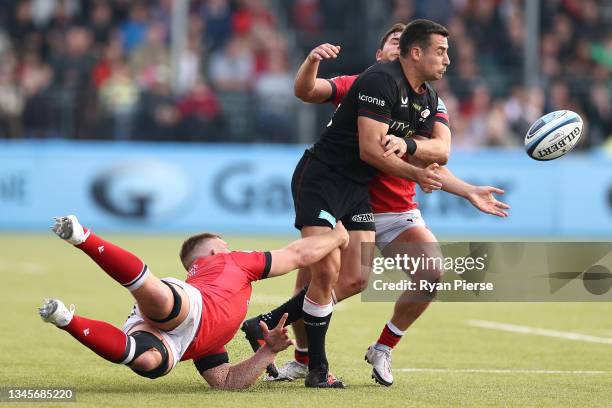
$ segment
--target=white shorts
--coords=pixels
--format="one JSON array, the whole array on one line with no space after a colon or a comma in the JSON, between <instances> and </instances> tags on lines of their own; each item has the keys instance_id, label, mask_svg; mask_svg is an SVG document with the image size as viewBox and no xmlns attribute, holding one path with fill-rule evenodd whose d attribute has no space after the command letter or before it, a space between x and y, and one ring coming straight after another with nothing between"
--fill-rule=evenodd
<instances>
[{"instance_id":1,"label":"white shorts","mask_svg":"<svg viewBox=\"0 0 612 408\"><path fill-rule=\"evenodd\" d=\"M180 286L188 296L190 309L186 319L177 327L171 331L165 331L159 330L162 336L172 349L173 359L173 367L178 363L196 335L198 330L202 314L202 300L201 293L193 286L183 281L170 277L160 279L162 280ZM124 324L123 330L126 334L137 324L145 321L139 309L138 305L135 305L133 311Z\"/></svg>"},{"instance_id":2,"label":"white shorts","mask_svg":"<svg viewBox=\"0 0 612 408\"><path fill-rule=\"evenodd\" d=\"M376 227L376 246L382 251L386 245L394 240L403 232L417 226L427 226L418 208L400 213L380 213L374 214L374 218Z\"/></svg>"}]
</instances>

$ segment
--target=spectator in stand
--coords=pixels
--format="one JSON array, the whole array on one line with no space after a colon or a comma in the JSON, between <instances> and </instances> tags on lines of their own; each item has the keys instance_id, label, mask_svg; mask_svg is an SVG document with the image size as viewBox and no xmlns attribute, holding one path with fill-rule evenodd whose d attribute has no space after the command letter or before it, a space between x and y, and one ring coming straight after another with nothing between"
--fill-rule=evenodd
<instances>
[{"instance_id":1,"label":"spectator in stand","mask_svg":"<svg viewBox=\"0 0 612 408\"><path fill-rule=\"evenodd\" d=\"M227 92L246 92L251 88L252 80L255 70L255 62L249 39L244 37L234 36L229 41L224 49L211 55L209 73L211 82L216 89Z\"/></svg>"},{"instance_id":2,"label":"spectator in stand","mask_svg":"<svg viewBox=\"0 0 612 408\"><path fill-rule=\"evenodd\" d=\"M468 122L467 129L469 136L472 140L472 144L484 146L487 136L487 120L491 103L491 97L489 87L482 82L475 86L470 97L462 102L460 106L460 114L465 117Z\"/></svg>"},{"instance_id":3,"label":"spectator in stand","mask_svg":"<svg viewBox=\"0 0 612 408\"><path fill-rule=\"evenodd\" d=\"M91 80L91 76L95 62L95 57L91 51L91 33L84 27L74 26L67 31L65 37L65 48L58 53L52 63L55 74L54 83L57 91L62 99L62 105L63 113L69 121L66 125L67 136L73 138L87 138L89 133L88 125L95 121L95 91Z\"/></svg>"},{"instance_id":4,"label":"spectator in stand","mask_svg":"<svg viewBox=\"0 0 612 408\"><path fill-rule=\"evenodd\" d=\"M158 80L157 75L160 70L168 71L170 68L170 57L169 50L166 44L166 38L167 34L164 27L161 23L153 23L147 28L146 40L140 45L136 47L130 56L130 65L137 78L138 82L143 89L148 89Z\"/></svg>"},{"instance_id":5,"label":"spectator in stand","mask_svg":"<svg viewBox=\"0 0 612 408\"><path fill-rule=\"evenodd\" d=\"M294 75L289 70L283 54L279 52L273 52L268 54L266 71L260 74L255 81L254 88L258 129L263 141L274 142L283 142L290 141L290 137L295 133L292 129L293 108L295 103L293 89Z\"/></svg>"},{"instance_id":6,"label":"spectator in stand","mask_svg":"<svg viewBox=\"0 0 612 408\"><path fill-rule=\"evenodd\" d=\"M291 15L293 26L297 28L298 31L305 35L305 37L310 39L315 38L320 35L323 23L323 18L318 0L295 0L292 6Z\"/></svg>"},{"instance_id":7,"label":"spectator in stand","mask_svg":"<svg viewBox=\"0 0 612 408\"><path fill-rule=\"evenodd\" d=\"M508 123L509 128L512 132L517 143L522 142L524 136L529 128L543 113L544 96L540 89L534 88L529 90L521 86L515 86L506 100L504 107L504 115Z\"/></svg>"},{"instance_id":8,"label":"spectator in stand","mask_svg":"<svg viewBox=\"0 0 612 408\"><path fill-rule=\"evenodd\" d=\"M179 75L177 94L183 95L191 90L198 81L202 71L202 60L204 57L204 53L200 39L202 36L203 26L202 22L197 15L191 15L189 19L187 42L186 48L180 57L178 69L180 74Z\"/></svg>"},{"instance_id":9,"label":"spectator in stand","mask_svg":"<svg viewBox=\"0 0 612 408\"><path fill-rule=\"evenodd\" d=\"M131 72L129 65L120 60L114 62L111 68L111 74L109 78L102 83L99 93L100 101L101 115L100 113L102 128L116 140L126 140L131 138L134 118L137 110L137 106L139 95L139 90Z\"/></svg>"},{"instance_id":10,"label":"spectator in stand","mask_svg":"<svg viewBox=\"0 0 612 408\"><path fill-rule=\"evenodd\" d=\"M220 102L212 90L203 79L199 78L189 92L185 94L183 98L179 100L177 106L180 113L182 121L180 130L178 134L181 140L192 141L203 141L207 142L226 141L225 132L226 131Z\"/></svg>"},{"instance_id":11,"label":"spectator in stand","mask_svg":"<svg viewBox=\"0 0 612 408\"><path fill-rule=\"evenodd\" d=\"M53 77L53 72L50 66L42 62L38 53L31 51L24 55L22 64L19 69L19 85L25 101L23 116L23 127L24 133L27 137L42 138L47 138L56 137L59 132L58 127L56 101L54 100L51 88Z\"/></svg>"},{"instance_id":12,"label":"spectator in stand","mask_svg":"<svg viewBox=\"0 0 612 408\"><path fill-rule=\"evenodd\" d=\"M151 88L145 90L141 93L138 116L137 127L133 138L141 140L168 141L175 140L178 126L180 121L180 113L177 108L171 89L169 81L169 73L165 70L161 69L157 71L156 79L152 84Z\"/></svg>"},{"instance_id":13,"label":"spectator in stand","mask_svg":"<svg viewBox=\"0 0 612 408\"><path fill-rule=\"evenodd\" d=\"M124 60L124 56L121 42L119 38L115 37L104 47L97 62L92 71L92 80L95 87L97 90L111 75L113 66L117 63Z\"/></svg>"},{"instance_id":14,"label":"spectator in stand","mask_svg":"<svg viewBox=\"0 0 612 408\"><path fill-rule=\"evenodd\" d=\"M481 145L489 147L514 147L519 145L516 138L511 131L504 112L504 104L502 100L498 100L493 102L492 106L487 115L486 122L485 138Z\"/></svg>"},{"instance_id":15,"label":"spectator in stand","mask_svg":"<svg viewBox=\"0 0 612 408\"><path fill-rule=\"evenodd\" d=\"M3 57L3 64L0 68L0 137L9 138L17 138L21 137L21 126L20 117L23 111L24 101L21 93L17 85L14 75L14 71L16 63L15 55L9 54Z\"/></svg>"},{"instance_id":16,"label":"spectator in stand","mask_svg":"<svg viewBox=\"0 0 612 408\"><path fill-rule=\"evenodd\" d=\"M141 45L145 40L147 31L149 16L148 10L142 2L137 0L130 6L129 17L121 26L121 33L123 40L123 47L128 55L134 49Z\"/></svg>"},{"instance_id":17,"label":"spectator in stand","mask_svg":"<svg viewBox=\"0 0 612 408\"><path fill-rule=\"evenodd\" d=\"M89 26L92 32L93 41L98 52L103 49L105 45L111 42L112 33L114 29L112 8L109 2L99 0L94 2L91 8L89 19Z\"/></svg>"},{"instance_id":18,"label":"spectator in stand","mask_svg":"<svg viewBox=\"0 0 612 408\"><path fill-rule=\"evenodd\" d=\"M276 18L267 7L265 0L237 0L238 5L237 9L232 16L232 28L235 35L247 35L255 31L265 28L275 27L276 23Z\"/></svg>"},{"instance_id":19,"label":"spectator in stand","mask_svg":"<svg viewBox=\"0 0 612 408\"><path fill-rule=\"evenodd\" d=\"M611 93L612 89L604 83L594 83L590 90L587 106L587 115L590 119L589 133L593 142L599 144L612 137L612 106Z\"/></svg>"},{"instance_id":20,"label":"spectator in stand","mask_svg":"<svg viewBox=\"0 0 612 408\"><path fill-rule=\"evenodd\" d=\"M205 29L204 44L209 51L214 52L223 48L228 40L231 36L231 12L230 5L228 0L205 0L201 8L200 12L203 19Z\"/></svg>"},{"instance_id":21,"label":"spectator in stand","mask_svg":"<svg viewBox=\"0 0 612 408\"><path fill-rule=\"evenodd\" d=\"M24 45L30 36L36 33L37 30L33 22L32 9L30 2L31 1L21 0L14 5L13 17L8 20L8 23L5 27L11 38L15 52L20 55L24 50Z\"/></svg>"}]
</instances>

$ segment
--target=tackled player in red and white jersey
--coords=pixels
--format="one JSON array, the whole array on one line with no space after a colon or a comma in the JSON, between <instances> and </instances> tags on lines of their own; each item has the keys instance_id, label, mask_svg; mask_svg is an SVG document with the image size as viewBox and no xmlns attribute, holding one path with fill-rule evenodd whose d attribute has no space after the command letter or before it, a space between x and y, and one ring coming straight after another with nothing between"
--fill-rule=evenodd
<instances>
[{"instance_id":1,"label":"tackled player in red and white jersey","mask_svg":"<svg viewBox=\"0 0 612 408\"><path fill-rule=\"evenodd\" d=\"M398 254L403 255L407 251L435 256L437 245L430 245L437 241L423 219L414 198L415 192L415 181L380 173L369 184L369 190L376 228L376 243L385 257L394 257ZM373 367L373 376L378 383L389 386L394 382L391 367L391 351L397 345L405 331L429 306L431 295L412 292L405 293L396 303L393 315L384 327L378 340L368 348L366 359ZM329 79L317 78L320 61L336 58L340 52L340 46L322 44L311 51L299 69L295 81L295 95L304 102L340 104L358 75L344 75ZM403 157L412 163L423 166L433 162L447 162L450 151L450 139L449 116L443 101L439 97L433 127L428 135L425 130L411 136L417 147L413 155ZM503 190L493 187L471 185L456 177L444 166L438 167L434 165L442 179L442 190L465 198L479 210L492 215L503 217L507 216L508 205L497 200L492 193L503 194ZM292 380L306 376L308 365L307 343L302 321L298 320L292 323L296 338L295 360L289 362L279 369L276 377L268 376L268 380ZM367 281L367 277L350 274L357 269L346 267L349 261L343 258L338 281L334 288L335 300L340 301L362 291ZM383 36L376 54L376 61L395 60L399 57L399 38L406 25L399 23L392 26ZM419 270L413 275L413 279L420 280L436 281L441 277L442 270ZM298 272L295 288L296 295L311 281L307 267ZM430 186L421 184L422 191L431 192ZM395 149L388 145L386 154L391 154ZM391 144L397 143L397 139L387 136ZM400 153L405 153L405 147Z\"/></svg>"},{"instance_id":2,"label":"tackled player in red and white jersey","mask_svg":"<svg viewBox=\"0 0 612 408\"><path fill-rule=\"evenodd\" d=\"M69 309L59 299L46 299L39 311L42 319L64 330L101 357L113 363L127 365L138 375L154 379L168 374L179 361L192 360L202 377L213 387L223 389L240 389L252 385L279 351L286 349L292 343L284 326L287 315L283 316L276 327L271 330L262 322L264 343L256 354L241 363L230 365L225 345L233 338L245 316L252 290L251 283L257 280L278 276L320 260L332 251L348 245L349 234L341 223L328 233L295 241L284 248L267 252L233 252L228 249L228 244L215 234L205 233L192 236L183 243L180 253L181 261L188 273L185 281L173 278L158 279L137 256L103 239L81 225L74 215L57 218L52 229L58 236L82 251L101 267L110 277L130 291L137 303L121 330L110 324L74 314L74 305Z\"/></svg>"}]
</instances>

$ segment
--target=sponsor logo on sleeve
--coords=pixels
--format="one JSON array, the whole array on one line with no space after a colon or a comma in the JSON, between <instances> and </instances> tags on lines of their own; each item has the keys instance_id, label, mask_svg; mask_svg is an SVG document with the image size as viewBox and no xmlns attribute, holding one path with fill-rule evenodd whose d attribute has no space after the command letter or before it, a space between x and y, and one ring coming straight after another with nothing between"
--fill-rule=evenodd
<instances>
[{"instance_id":1,"label":"sponsor logo on sleeve","mask_svg":"<svg viewBox=\"0 0 612 408\"><path fill-rule=\"evenodd\" d=\"M365 102L377 105L377 106L384 107L385 105L385 100L380 98L374 97L364 94L360 92L358 96L359 100Z\"/></svg>"}]
</instances>

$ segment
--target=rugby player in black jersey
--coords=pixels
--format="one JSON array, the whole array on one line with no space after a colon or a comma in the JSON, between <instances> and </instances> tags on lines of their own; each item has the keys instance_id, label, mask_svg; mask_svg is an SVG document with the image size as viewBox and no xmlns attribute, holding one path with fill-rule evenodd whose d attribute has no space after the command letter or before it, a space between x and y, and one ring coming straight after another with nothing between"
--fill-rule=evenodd
<instances>
[{"instance_id":1,"label":"rugby player in black jersey","mask_svg":"<svg viewBox=\"0 0 612 408\"><path fill-rule=\"evenodd\" d=\"M424 169L417 168L397 157L384 155L383 142L387 133L405 137L414 133L427 136L431 134L434 124L434 112L438 105L438 95L424 82L441 78L449 62L447 54L447 30L443 27L428 20L417 20L407 26L400 38L400 57L398 61L376 64L363 73L352 87L319 141L305 153L294 174L292 185L296 215L295 226L306 236L320 234L331 229L339 218L351 233L351 245L358 248L361 242L372 242L374 238L374 223L366 185L379 169L389 174L418 181L422 188L433 190L441 187L436 170L437 164L445 164L449 151L450 138L436 150L427 145L426 141L408 139L408 146L412 155L423 141L421 153L432 152L424 157L431 165ZM332 288L337 278L341 256L340 251L336 251L312 267L312 279L303 302L303 312L309 347L309 372L305 385L312 387L343 387L342 383L328 375L328 364L325 354L324 341L332 310Z\"/></svg>"},{"instance_id":2,"label":"rugby player in black jersey","mask_svg":"<svg viewBox=\"0 0 612 408\"><path fill-rule=\"evenodd\" d=\"M428 228L418 209L418 203L414 201L415 181L394 177L380 172L369 183L369 192L376 225L376 244L386 258L415 252L436 250L432 245L413 245L438 241ZM385 325L377 341L368 348L365 359L373 366L372 374L376 381L386 386L393 385L393 375L391 369L391 352L401 339L404 332L420 315L430 303L420 299L430 299L429 294L409 293L402 296L396 303L392 317ZM342 75L329 79L317 78L319 63L323 60L337 58L341 47L326 43L314 48L299 69L295 79L295 96L306 103L330 103L338 107L359 75ZM504 193L499 189L488 186L473 186L454 176L444 165L437 170L442 177L443 190L464 198L482 212L502 217L507 216L508 205L495 199L492 193ZM268 366L269 375L265 379L271 381L291 381L306 377L308 370L308 347L302 319L293 323L296 343L294 358L278 369L274 366ZM356 254L347 250L343 252L338 280L332 294L335 303L361 292L369 277L353 265L361 261L359 247ZM259 347L258 341L263 341L262 334L258 329L261 319L268 324L277 324L279 317L291 310L285 310L285 305L245 321L242 328L256 351ZM376 60L396 60L399 56L399 39L406 24L397 23L390 27L381 38L379 47L376 52ZM431 138L443 137L437 142L443 144L448 136L448 127L449 116L440 98L435 112L436 120ZM294 294L303 303L304 286L310 282L310 271L306 268L300 270L296 279ZM437 281L442 272L422 269L412 276L413 280ZM421 144L419 150L411 157L413 164L420 155L427 154L427 147ZM413 244L407 248L405 243Z\"/></svg>"}]
</instances>

